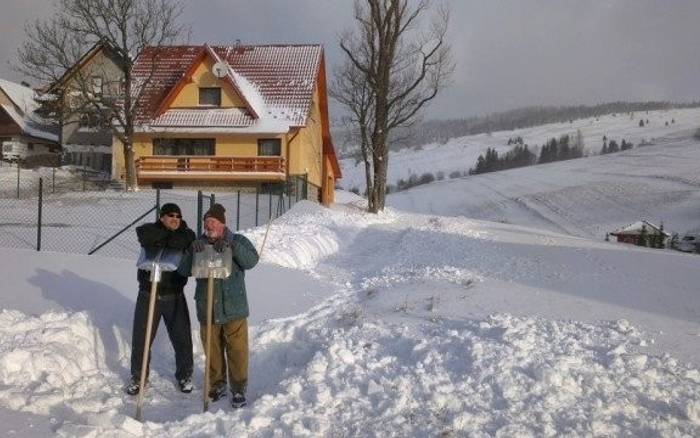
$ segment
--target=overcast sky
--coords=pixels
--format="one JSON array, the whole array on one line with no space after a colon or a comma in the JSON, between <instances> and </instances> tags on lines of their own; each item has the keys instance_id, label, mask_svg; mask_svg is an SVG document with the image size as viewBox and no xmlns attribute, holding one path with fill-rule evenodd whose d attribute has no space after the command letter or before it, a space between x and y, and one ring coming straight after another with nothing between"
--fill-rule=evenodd
<instances>
[{"instance_id":1,"label":"overcast sky","mask_svg":"<svg viewBox=\"0 0 700 438\"><path fill-rule=\"evenodd\" d=\"M570 104L590 104L620 100L668 100L679 101L700 100L700 0L448 0L452 10L449 38L457 65L452 84L429 108L425 118L452 118L476 115L531 105ZM184 18L192 27L191 43L205 42L227 44L239 39L244 43L321 43L325 46L329 71L343 59L338 47L338 32L352 26L352 1L346 0L190 0ZM51 0L3 0L0 16L0 78L18 81L22 79L8 66L24 37L24 23L51 14Z\"/></svg>"}]
</instances>

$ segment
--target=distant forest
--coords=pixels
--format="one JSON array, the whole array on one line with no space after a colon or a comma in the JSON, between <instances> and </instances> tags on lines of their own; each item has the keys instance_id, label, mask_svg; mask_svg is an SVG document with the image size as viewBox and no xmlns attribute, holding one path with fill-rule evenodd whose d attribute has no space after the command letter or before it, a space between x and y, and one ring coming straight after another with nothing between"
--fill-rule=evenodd
<instances>
[{"instance_id":1,"label":"distant forest","mask_svg":"<svg viewBox=\"0 0 700 438\"><path fill-rule=\"evenodd\" d=\"M409 148L415 148L432 143L446 143L449 139L470 135L538 126L543 124L564 122L616 113L700 107L700 102L684 103L660 102L615 102L589 106L584 105L574 106L540 106L528 107L482 116L461 119L429 120L419 123L412 127L396 130L389 149L394 151ZM334 129L333 138L341 158L359 157L359 151L350 131L343 129Z\"/></svg>"}]
</instances>

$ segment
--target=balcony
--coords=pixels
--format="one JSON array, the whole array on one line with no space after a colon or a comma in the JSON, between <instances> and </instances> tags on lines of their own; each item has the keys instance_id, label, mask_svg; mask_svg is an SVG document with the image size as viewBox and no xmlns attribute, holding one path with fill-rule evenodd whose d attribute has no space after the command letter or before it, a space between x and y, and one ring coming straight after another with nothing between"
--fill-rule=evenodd
<instances>
[{"instance_id":1,"label":"balcony","mask_svg":"<svg viewBox=\"0 0 700 438\"><path fill-rule=\"evenodd\" d=\"M284 157L238 157L216 156L197 156L141 156L136 161L137 178L139 182L213 182L230 181L255 182L259 181L264 182L284 181L286 178Z\"/></svg>"}]
</instances>

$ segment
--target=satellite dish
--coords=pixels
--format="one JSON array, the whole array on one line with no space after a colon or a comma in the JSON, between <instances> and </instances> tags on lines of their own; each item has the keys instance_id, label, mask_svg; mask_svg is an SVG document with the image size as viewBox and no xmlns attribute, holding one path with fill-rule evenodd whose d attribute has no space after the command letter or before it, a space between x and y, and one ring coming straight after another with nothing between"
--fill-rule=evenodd
<instances>
[{"instance_id":1,"label":"satellite dish","mask_svg":"<svg viewBox=\"0 0 700 438\"><path fill-rule=\"evenodd\" d=\"M216 77L221 78L225 77L228 73L228 71L229 67L227 63L220 61L214 64L212 70L213 68L213 73Z\"/></svg>"}]
</instances>

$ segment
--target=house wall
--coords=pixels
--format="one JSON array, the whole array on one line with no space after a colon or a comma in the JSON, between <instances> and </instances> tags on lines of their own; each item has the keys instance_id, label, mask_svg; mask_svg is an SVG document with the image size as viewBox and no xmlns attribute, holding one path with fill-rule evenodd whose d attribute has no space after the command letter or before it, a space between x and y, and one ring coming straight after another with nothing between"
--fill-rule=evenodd
<instances>
[{"instance_id":1,"label":"house wall","mask_svg":"<svg viewBox=\"0 0 700 438\"><path fill-rule=\"evenodd\" d=\"M226 82L215 76L212 72L213 60L207 57L196 69L189 83L182 88L171 104L169 108L190 108L199 106L199 87L218 87L222 88L221 97L221 107L244 107L245 105L232 87Z\"/></svg>"},{"instance_id":2,"label":"house wall","mask_svg":"<svg viewBox=\"0 0 700 438\"><path fill-rule=\"evenodd\" d=\"M21 135L21 129L9 115L4 109L0 108L0 135L6 136ZM1 88L0 91L0 105L9 105L15 109L17 108Z\"/></svg>"},{"instance_id":3,"label":"house wall","mask_svg":"<svg viewBox=\"0 0 700 438\"><path fill-rule=\"evenodd\" d=\"M290 140L289 149L289 173L292 175L301 175L308 174L308 181L320 187L323 181L323 144L321 118L321 113L319 103L319 91L317 86L314 92L310 113L307 119L307 125L299 129L297 134L291 133L286 136Z\"/></svg>"},{"instance_id":4,"label":"house wall","mask_svg":"<svg viewBox=\"0 0 700 438\"><path fill-rule=\"evenodd\" d=\"M325 165L325 171L324 173L325 183L322 188L321 198L321 202L325 205L329 205L335 201L334 194L335 196L335 179L336 177L334 173L333 168L330 157L326 156L324 159Z\"/></svg>"},{"instance_id":5,"label":"house wall","mask_svg":"<svg viewBox=\"0 0 700 438\"><path fill-rule=\"evenodd\" d=\"M121 93L122 71L118 64L104 52L101 48L92 56L86 59L80 69L69 78L64 85L65 91L63 106L67 109L63 122L61 138L66 155L67 162L71 164L87 166L100 171L109 171L109 167L114 172L114 164L110 165L112 150L112 132L110 128L96 127L80 127L80 115L77 111L78 102L76 96L80 95L81 83L94 75L102 77L102 92L106 95L117 95ZM113 172L111 178L116 178Z\"/></svg>"},{"instance_id":6,"label":"house wall","mask_svg":"<svg viewBox=\"0 0 700 438\"><path fill-rule=\"evenodd\" d=\"M123 73L119 67L110 57L105 55L104 50L100 50L84 62L83 66L67 80L65 86L64 107L70 109L63 122L62 139L63 144L74 144L100 146L111 146L110 141L112 137L110 129L98 128L87 128L79 126L80 114L76 113L70 113L71 109L77 110L78 103L76 96L80 96L81 82L85 79L89 81L91 76L101 76L103 83L103 93L107 95L112 94L116 95L120 93L120 89Z\"/></svg>"}]
</instances>

